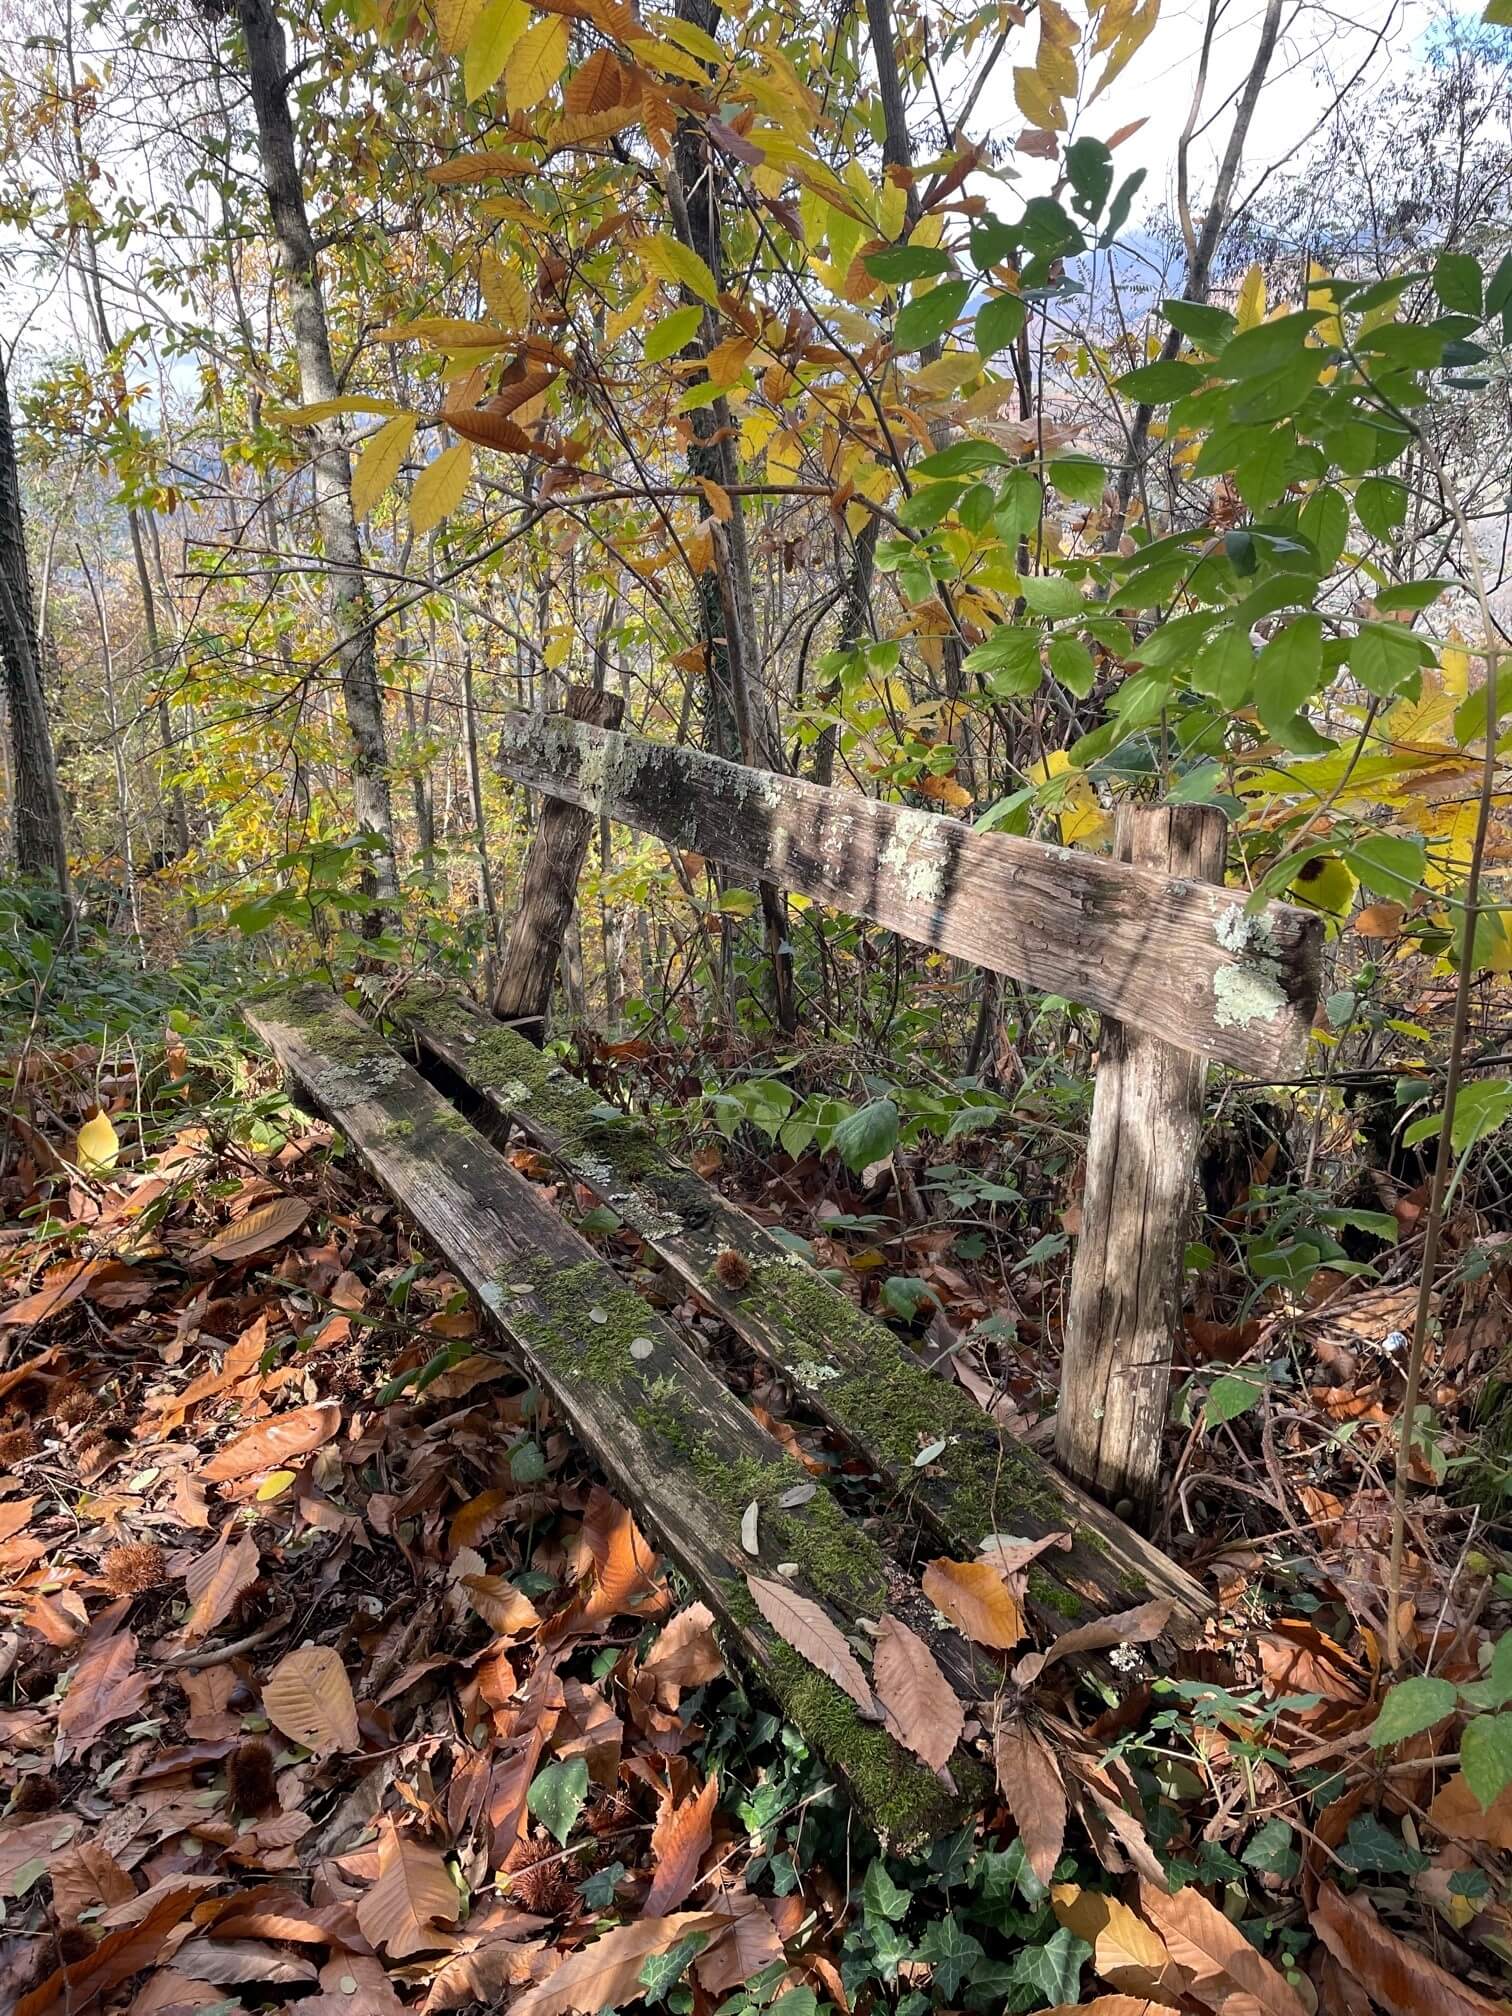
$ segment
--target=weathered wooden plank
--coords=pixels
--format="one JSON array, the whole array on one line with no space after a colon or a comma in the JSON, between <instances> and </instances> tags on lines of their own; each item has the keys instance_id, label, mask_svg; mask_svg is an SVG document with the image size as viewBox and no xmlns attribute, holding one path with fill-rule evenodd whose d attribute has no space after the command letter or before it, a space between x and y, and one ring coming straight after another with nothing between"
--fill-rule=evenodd
<instances>
[{"instance_id":1,"label":"weathered wooden plank","mask_svg":"<svg viewBox=\"0 0 1512 2016\"><path fill-rule=\"evenodd\" d=\"M981 1790L979 1768L967 1752L951 1760L955 1789L946 1787L877 1724L862 1719L846 1695L771 1632L748 1595L746 1571L775 1577L781 1564L798 1564L789 1585L822 1604L850 1634L890 1610L926 1636L966 1694L976 1657L957 1633L940 1631L918 1589L823 1488L802 1503L783 1506L783 1497L813 1482L724 1387L682 1336L654 1314L481 1134L356 1015L326 991L310 986L248 1015L275 1054L478 1300L488 1320L551 1398L609 1478L699 1589L782 1708L846 1782L881 1832L901 1847L956 1826ZM759 1503L756 1556L743 1552L740 1524L751 1501Z\"/></svg>"},{"instance_id":2,"label":"weathered wooden plank","mask_svg":"<svg viewBox=\"0 0 1512 2016\"><path fill-rule=\"evenodd\" d=\"M1304 1053L1318 992L1322 920L1312 913L1274 902L1250 918L1241 895L1073 850L974 829L954 820L726 762L701 753L552 718L510 715L500 740L499 761L505 773L566 801L656 835L667 843L885 925L901 935L1105 1011L1184 1048L1263 1076L1289 1073Z\"/></svg>"},{"instance_id":3,"label":"weathered wooden plank","mask_svg":"<svg viewBox=\"0 0 1512 2016\"><path fill-rule=\"evenodd\" d=\"M1072 1271L1057 1417L1056 1454L1061 1469L1110 1505L1128 1502L1146 1523L1158 1490L1173 1340L1179 1321L1183 1252L1201 1135L1206 1064L1202 1058L1109 1017L1103 1023L1088 1142L1081 1228ZM1114 848L1116 857L1197 881L1222 876L1227 826L1221 811L1207 807L1127 806L1118 811Z\"/></svg>"},{"instance_id":4,"label":"weathered wooden plank","mask_svg":"<svg viewBox=\"0 0 1512 2016\"><path fill-rule=\"evenodd\" d=\"M589 813L550 796L542 809L527 858L517 907L502 957L492 1007L496 1017L514 1025L533 1043L542 1041L561 949L576 899L576 889L593 822ZM622 697L588 687L573 686L566 695L566 715L571 720L609 729L616 729L625 709Z\"/></svg>"},{"instance_id":5,"label":"weathered wooden plank","mask_svg":"<svg viewBox=\"0 0 1512 2016\"><path fill-rule=\"evenodd\" d=\"M999 1428L960 1388L932 1374L895 1336L690 1170L675 1161L637 1121L607 1119L598 1095L449 989L414 990L391 1010L409 1038L625 1218L674 1272L721 1313L735 1331L803 1391L807 1402L872 1463L957 1558L970 1558L991 1531L1033 1537L1064 1530L1073 1534L1073 1549L1042 1556L1030 1575L1030 1605L1050 1629L1155 1596L1173 1602L1171 1637L1193 1644L1212 1605L1202 1587L1145 1539ZM920 1451L941 1439L946 1445L934 1461L917 1467Z\"/></svg>"}]
</instances>

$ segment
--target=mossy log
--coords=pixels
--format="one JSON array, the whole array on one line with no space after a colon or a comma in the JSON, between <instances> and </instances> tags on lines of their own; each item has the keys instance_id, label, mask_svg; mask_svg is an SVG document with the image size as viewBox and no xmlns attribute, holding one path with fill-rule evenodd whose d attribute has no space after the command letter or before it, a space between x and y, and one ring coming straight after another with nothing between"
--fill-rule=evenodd
<instances>
[{"instance_id":1,"label":"mossy log","mask_svg":"<svg viewBox=\"0 0 1512 2016\"><path fill-rule=\"evenodd\" d=\"M597 1464L713 1608L757 1677L844 1782L883 1837L901 1850L958 1827L982 1795L981 1771L969 1753L957 1753L948 1786L858 1710L837 1686L773 1634L749 1597L746 1573L784 1577L795 1590L821 1603L856 1645L867 1642L861 1626L891 1610L929 1639L952 1682L968 1699L992 1683L964 1639L940 1627L916 1586L822 1487L799 1504L782 1502L813 1481L727 1390L681 1335L656 1315L467 1120L356 1014L323 989L308 987L250 1011L249 1018L277 1058L479 1302L491 1326L561 1411ZM756 1501L756 1555L743 1550L742 1517ZM527 1058L541 1059L521 1038L510 1036Z\"/></svg>"},{"instance_id":2,"label":"mossy log","mask_svg":"<svg viewBox=\"0 0 1512 2016\"><path fill-rule=\"evenodd\" d=\"M1072 1534L1072 1549L1041 1556L1030 1575L1030 1605L1049 1628L1163 1597L1174 1605L1168 1634L1178 1645L1196 1643L1212 1606L1203 1588L1157 1548L999 1427L963 1390L930 1372L886 1325L865 1313L772 1235L670 1155L638 1121L609 1117L595 1092L449 989L413 990L394 1012L408 1038L619 1213L668 1266L805 1395L806 1401L885 1478L907 1510L923 1518L956 1556L973 1557L985 1535L998 1531L1033 1538L1061 1530ZM750 1275L743 1285L726 1285L741 1270L715 1268L721 1252L739 1253ZM941 1453L920 1467L920 1451L943 1440Z\"/></svg>"}]
</instances>

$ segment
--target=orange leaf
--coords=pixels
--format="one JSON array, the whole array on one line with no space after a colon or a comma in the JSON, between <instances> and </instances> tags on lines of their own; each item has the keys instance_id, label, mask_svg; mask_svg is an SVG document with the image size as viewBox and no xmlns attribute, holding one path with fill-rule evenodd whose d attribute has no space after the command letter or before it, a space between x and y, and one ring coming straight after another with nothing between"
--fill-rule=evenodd
<instances>
[{"instance_id":1,"label":"orange leaf","mask_svg":"<svg viewBox=\"0 0 1512 2016\"><path fill-rule=\"evenodd\" d=\"M889 1615L881 1619L873 1668L873 1683L877 1699L884 1709L886 1724L898 1741L937 1772L946 1764L963 1734L964 1709L925 1641L898 1619Z\"/></svg>"},{"instance_id":2,"label":"orange leaf","mask_svg":"<svg viewBox=\"0 0 1512 2016\"><path fill-rule=\"evenodd\" d=\"M587 1622L628 1612L643 1613L649 1600L663 1598L664 1588L657 1578L658 1556L636 1526L631 1513L599 1486L594 1488L583 1519L583 1538L596 1566L596 1578L581 1614Z\"/></svg>"},{"instance_id":3,"label":"orange leaf","mask_svg":"<svg viewBox=\"0 0 1512 2016\"><path fill-rule=\"evenodd\" d=\"M925 1596L963 1633L982 1645L1005 1650L1013 1647L1024 1637L1025 1623L1023 1612L999 1572L987 1563L935 1559L927 1565L921 1582Z\"/></svg>"},{"instance_id":4,"label":"orange leaf","mask_svg":"<svg viewBox=\"0 0 1512 2016\"><path fill-rule=\"evenodd\" d=\"M1489 1809L1483 1809L1462 1772L1458 1771L1428 1807L1427 1818L1438 1831L1458 1840L1482 1841L1501 1849L1512 1849L1512 1785L1503 1788Z\"/></svg>"},{"instance_id":5,"label":"orange leaf","mask_svg":"<svg viewBox=\"0 0 1512 2016\"><path fill-rule=\"evenodd\" d=\"M358 1721L351 1685L338 1654L331 1648L307 1643L285 1656L271 1672L263 1687L263 1706L269 1720L280 1731L313 1752L354 1751L360 1748Z\"/></svg>"},{"instance_id":6,"label":"orange leaf","mask_svg":"<svg viewBox=\"0 0 1512 2016\"><path fill-rule=\"evenodd\" d=\"M327 1443L340 1427L341 1411L339 1404L328 1402L293 1410L259 1424L231 1442L204 1466L202 1475L211 1482L236 1481L274 1467L286 1467Z\"/></svg>"},{"instance_id":7,"label":"orange leaf","mask_svg":"<svg viewBox=\"0 0 1512 2016\"><path fill-rule=\"evenodd\" d=\"M112 1930L83 1957L52 1974L15 2004L13 2016L64 2016L64 2012L81 2011L102 2001L119 1985L155 1962L162 1952L168 1933L179 1923L203 1889L203 1881L192 1878L158 1896L140 1922Z\"/></svg>"},{"instance_id":8,"label":"orange leaf","mask_svg":"<svg viewBox=\"0 0 1512 2016\"><path fill-rule=\"evenodd\" d=\"M97 1259L83 1259L67 1262L46 1271L42 1288L0 1312L0 1325L36 1325L50 1318L82 1295L92 1279L105 1263Z\"/></svg>"},{"instance_id":9,"label":"orange leaf","mask_svg":"<svg viewBox=\"0 0 1512 2016\"><path fill-rule=\"evenodd\" d=\"M260 1571L259 1549L251 1534L242 1529L238 1538L238 1523L234 1519L226 1524L215 1542L195 1557L185 1572L185 1584L191 1607L183 1628L183 1642L187 1645L197 1642L223 1622L242 1593L257 1581Z\"/></svg>"},{"instance_id":10,"label":"orange leaf","mask_svg":"<svg viewBox=\"0 0 1512 2016\"><path fill-rule=\"evenodd\" d=\"M1243 2004L1261 2016L1306 2016L1303 2003L1278 1970L1260 1955L1237 1926L1190 1884L1173 1896L1142 1880L1139 1895L1144 1915L1162 1936L1173 1960L1192 1977L1191 1985L1205 2002Z\"/></svg>"},{"instance_id":11,"label":"orange leaf","mask_svg":"<svg viewBox=\"0 0 1512 2016\"><path fill-rule=\"evenodd\" d=\"M1323 1881L1311 1916L1315 1931L1341 1966L1364 1986L1374 2003L1389 2016L1419 2016L1430 2010L1437 2016L1499 2016L1506 2004L1493 2001L1469 1987L1383 1925L1367 1898L1357 1893L1346 1897L1333 1883Z\"/></svg>"},{"instance_id":12,"label":"orange leaf","mask_svg":"<svg viewBox=\"0 0 1512 2016\"><path fill-rule=\"evenodd\" d=\"M643 1908L648 1915L662 1915L678 1906L696 1885L699 1865L710 1844L713 1816L718 1794L718 1778L712 1773L698 1793L675 1807L669 1797L652 1833L653 1880Z\"/></svg>"},{"instance_id":13,"label":"orange leaf","mask_svg":"<svg viewBox=\"0 0 1512 2016\"><path fill-rule=\"evenodd\" d=\"M510 2016L560 2016L567 2010L593 2012L607 2007L618 2009L641 1998L645 1989L639 1977L646 1960L671 1948L684 1938L695 1933L718 1934L728 1928L729 1920L712 1913L692 1912L663 1917L643 1917L620 1926L597 1941L569 1956L547 1979L510 2003Z\"/></svg>"},{"instance_id":14,"label":"orange leaf","mask_svg":"<svg viewBox=\"0 0 1512 2016\"><path fill-rule=\"evenodd\" d=\"M1400 935L1405 909L1403 905L1391 902L1382 902L1363 907L1353 920L1352 928L1357 935L1370 938L1393 939Z\"/></svg>"},{"instance_id":15,"label":"orange leaf","mask_svg":"<svg viewBox=\"0 0 1512 2016\"><path fill-rule=\"evenodd\" d=\"M284 1194L256 1206L199 1248L193 1256L195 1261L213 1261L224 1264L246 1260L284 1242L303 1226L312 1208L306 1199Z\"/></svg>"},{"instance_id":16,"label":"orange leaf","mask_svg":"<svg viewBox=\"0 0 1512 2016\"><path fill-rule=\"evenodd\" d=\"M487 1574L470 1574L462 1577L460 1582L475 1610L494 1631L515 1637L540 1626L541 1618L531 1600L504 1577Z\"/></svg>"},{"instance_id":17,"label":"orange leaf","mask_svg":"<svg viewBox=\"0 0 1512 2016\"><path fill-rule=\"evenodd\" d=\"M356 1911L359 1927L372 1946L386 1948L390 1961L452 1945L452 1935L434 1925L437 1918L454 1924L460 1912L460 1898L439 1851L400 1833L392 1820L386 1820L379 1841L379 1877L358 1901Z\"/></svg>"},{"instance_id":18,"label":"orange leaf","mask_svg":"<svg viewBox=\"0 0 1512 2016\"><path fill-rule=\"evenodd\" d=\"M1067 1819L1067 1803L1064 1785L1055 1758L1044 1741L1022 1717L1000 1720L994 1747L998 1783L1019 1830L1031 1868L1043 1883L1049 1883L1063 1846Z\"/></svg>"},{"instance_id":19,"label":"orange leaf","mask_svg":"<svg viewBox=\"0 0 1512 2016\"><path fill-rule=\"evenodd\" d=\"M676 1694L680 1688L698 1686L718 1677L724 1670L724 1662L713 1633L714 1617L706 1604L696 1601L671 1619L642 1663L642 1671L654 1675L659 1690L673 1698L667 1704L676 1706Z\"/></svg>"}]
</instances>

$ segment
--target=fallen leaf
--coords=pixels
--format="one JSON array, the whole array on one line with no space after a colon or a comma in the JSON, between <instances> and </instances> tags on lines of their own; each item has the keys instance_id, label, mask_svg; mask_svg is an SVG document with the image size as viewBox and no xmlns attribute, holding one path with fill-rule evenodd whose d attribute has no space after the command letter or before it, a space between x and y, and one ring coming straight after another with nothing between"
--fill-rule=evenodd
<instances>
[{"instance_id":1,"label":"fallen leaf","mask_svg":"<svg viewBox=\"0 0 1512 2016\"><path fill-rule=\"evenodd\" d=\"M1218 2007L1241 2000L1259 2016L1306 2016L1303 2003L1278 1970L1260 1955L1237 1926L1191 1885L1171 1895L1142 1879L1139 1897L1144 1915L1162 1937L1173 1960L1191 1977L1188 1989Z\"/></svg>"},{"instance_id":2,"label":"fallen leaf","mask_svg":"<svg viewBox=\"0 0 1512 2016\"><path fill-rule=\"evenodd\" d=\"M53 1893L53 1908L60 1924L65 1927L79 1923L83 1912L112 1908L136 1893L133 1880L109 1852L97 1842L86 1840L53 1857L48 1867Z\"/></svg>"},{"instance_id":3,"label":"fallen leaf","mask_svg":"<svg viewBox=\"0 0 1512 2016\"><path fill-rule=\"evenodd\" d=\"M202 1888L197 1884L188 1884L161 1895L148 1915L138 1924L111 1931L85 1956L52 1974L17 2003L12 2016L61 2016L85 2009L109 1995L118 1986L156 1961L170 1933L185 1915Z\"/></svg>"},{"instance_id":4,"label":"fallen leaf","mask_svg":"<svg viewBox=\"0 0 1512 2016\"><path fill-rule=\"evenodd\" d=\"M108 1638L85 1652L72 1676L57 1719L56 1758L60 1764L85 1749L108 1725L138 1714L152 1691L152 1677L136 1669L137 1638L133 1632L125 1631Z\"/></svg>"},{"instance_id":5,"label":"fallen leaf","mask_svg":"<svg viewBox=\"0 0 1512 2016\"><path fill-rule=\"evenodd\" d=\"M310 1214L310 1202L294 1195L282 1195L255 1206L240 1219L228 1226L199 1248L192 1257L197 1262L211 1261L223 1266L252 1258L285 1241L301 1228Z\"/></svg>"},{"instance_id":6,"label":"fallen leaf","mask_svg":"<svg viewBox=\"0 0 1512 2016\"><path fill-rule=\"evenodd\" d=\"M0 1324L8 1326L34 1325L48 1319L82 1295L104 1263L94 1259L82 1259L68 1262L47 1270L43 1278L45 1284L31 1295L0 1312Z\"/></svg>"},{"instance_id":7,"label":"fallen leaf","mask_svg":"<svg viewBox=\"0 0 1512 2016\"><path fill-rule=\"evenodd\" d=\"M665 1700L668 1691L705 1684L723 1674L724 1662L715 1639L713 1614L700 1600L687 1606L669 1621L642 1663L642 1672L653 1674ZM666 1705L676 1706L676 1691Z\"/></svg>"},{"instance_id":8,"label":"fallen leaf","mask_svg":"<svg viewBox=\"0 0 1512 2016\"><path fill-rule=\"evenodd\" d=\"M747 1586L762 1616L788 1645L842 1689L868 1719L880 1719L881 1712L866 1676L841 1632L818 1603L797 1593L786 1584L775 1579L747 1576Z\"/></svg>"},{"instance_id":9,"label":"fallen leaf","mask_svg":"<svg viewBox=\"0 0 1512 2016\"><path fill-rule=\"evenodd\" d=\"M663 1598L664 1590L657 1576L658 1556L637 1527L630 1512L601 1487L595 1487L584 1515L583 1537L597 1571L580 1615L584 1621L595 1621L629 1611L643 1613L649 1600Z\"/></svg>"},{"instance_id":10,"label":"fallen leaf","mask_svg":"<svg viewBox=\"0 0 1512 2016\"><path fill-rule=\"evenodd\" d=\"M502 2008L508 2002L507 1989L529 1986L536 1956L543 1950L544 1940L525 1941L506 1932L490 1936L486 1934L466 1952L448 1958L432 1978L426 1999L421 2006L424 2016L435 2016L479 2001L489 2008Z\"/></svg>"},{"instance_id":11,"label":"fallen leaf","mask_svg":"<svg viewBox=\"0 0 1512 2016\"><path fill-rule=\"evenodd\" d=\"M15 1894L13 1885L18 1873L38 1862L54 1867L54 1857L59 1863L63 1859L60 1853L78 1832L80 1823L75 1817L65 1814L52 1814L43 1817L0 1825L0 1900Z\"/></svg>"},{"instance_id":12,"label":"fallen leaf","mask_svg":"<svg viewBox=\"0 0 1512 2016\"><path fill-rule=\"evenodd\" d=\"M594 2012L606 2008L619 2009L640 1999L645 1992L639 1976L647 1959L665 1952L689 1935L705 1932L712 1938L728 1928L729 1920L712 1913L692 1912L663 1917L643 1917L619 1927L568 1957L550 1977L510 2003L510 2016L560 2016L567 2010Z\"/></svg>"},{"instance_id":13,"label":"fallen leaf","mask_svg":"<svg viewBox=\"0 0 1512 2016\"><path fill-rule=\"evenodd\" d=\"M964 1708L924 1640L898 1619L888 1614L880 1622L873 1668L873 1687L889 1728L899 1742L937 1772L945 1766L960 1740L965 1720Z\"/></svg>"},{"instance_id":14,"label":"fallen leaf","mask_svg":"<svg viewBox=\"0 0 1512 2016\"><path fill-rule=\"evenodd\" d=\"M108 1115L100 1110L78 1130L75 1141L74 1161L87 1175L101 1175L113 1169L119 1155L121 1144L120 1139Z\"/></svg>"},{"instance_id":15,"label":"fallen leaf","mask_svg":"<svg viewBox=\"0 0 1512 2016\"><path fill-rule=\"evenodd\" d=\"M766 1968L784 1961L783 1943L763 1902L742 1887L725 1889L715 1896L710 1909L728 1931L716 1936L694 1962L693 1971L701 1988L715 1998L746 1982Z\"/></svg>"},{"instance_id":16,"label":"fallen leaf","mask_svg":"<svg viewBox=\"0 0 1512 2016\"><path fill-rule=\"evenodd\" d=\"M1000 1718L994 1748L998 1784L1018 1827L1030 1865L1039 1880L1048 1885L1063 1847L1067 1820L1067 1798L1059 1768L1047 1744L1021 1716Z\"/></svg>"},{"instance_id":17,"label":"fallen leaf","mask_svg":"<svg viewBox=\"0 0 1512 2016\"><path fill-rule=\"evenodd\" d=\"M276 1729L317 1754L333 1751L356 1751L361 1745L356 1708L351 1685L339 1655L331 1648L307 1643L286 1655L271 1671L262 1689L263 1709Z\"/></svg>"},{"instance_id":18,"label":"fallen leaf","mask_svg":"<svg viewBox=\"0 0 1512 2016\"><path fill-rule=\"evenodd\" d=\"M1487 1810L1482 1808L1462 1771L1457 1771L1427 1809L1428 1822L1438 1831L1457 1840L1485 1842L1499 1849L1512 1849L1512 1784L1505 1786Z\"/></svg>"},{"instance_id":19,"label":"fallen leaf","mask_svg":"<svg viewBox=\"0 0 1512 2016\"><path fill-rule=\"evenodd\" d=\"M674 1807L669 1797L653 1830L651 1845L654 1876L642 1910L649 1916L664 1915L683 1902L696 1883L700 1863L711 1842L713 1816L718 1794L718 1777L712 1772L698 1793Z\"/></svg>"},{"instance_id":20,"label":"fallen leaf","mask_svg":"<svg viewBox=\"0 0 1512 2016\"><path fill-rule=\"evenodd\" d=\"M923 1593L959 1630L979 1644L997 1649L1008 1650L1021 1641L1026 1630L1023 1611L996 1568L984 1562L961 1562L936 1558L927 1565L922 1578Z\"/></svg>"},{"instance_id":21,"label":"fallen leaf","mask_svg":"<svg viewBox=\"0 0 1512 2016\"><path fill-rule=\"evenodd\" d=\"M306 1456L333 1438L340 1426L341 1408L334 1402L305 1406L260 1423L236 1438L203 1466L201 1475L212 1482L233 1482Z\"/></svg>"},{"instance_id":22,"label":"fallen leaf","mask_svg":"<svg viewBox=\"0 0 1512 2016\"><path fill-rule=\"evenodd\" d=\"M175 1964L193 1977L224 1987L247 1983L293 1986L315 1981L318 1973L314 1963L304 1956L284 1952L254 1940L225 1940L202 1937L187 1939L174 1953Z\"/></svg>"},{"instance_id":23,"label":"fallen leaf","mask_svg":"<svg viewBox=\"0 0 1512 2016\"><path fill-rule=\"evenodd\" d=\"M1121 1994L1094 1997L1090 2002L1073 2005L1059 2005L1047 2011L1041 2012L1041 2016L1161 2016L1167 2006L1144 1997Z\"/></svg>"},{"instance_id":24,"label":"fallen leaf","mask_svg":"<svg viewBox=\"0 0 1512 2016\"><path fill-rule=\"evenodd\" d=\"M1051 1906L1059 1923L1092 1948L1093 1970L1112 1987L1133 1998L1177 2006L1183 1978L1158 1934L1115 1896L1069 1884L1052 1886Z\"/></svg>"},{"instance_id":25,"label":"fallen leaf","mask_svg":"<svg viewBox=\"0 0 1512 2016\"><path fill-rule=\"evenodd\" d=\"M1506 2004L1490 2000L1462 1982L1384 1925L1367 1899L1359 1893L1346 1896L1331 1882L1323 1881L1311 1915L1315 1931L1340 1965L1364 1985L1373 2001L1389 2016L1420 2016L1428 2010L1435 2016L1501 2016Z\"/></svg>"},{"instance_id":26,"label":"fallen leaf","mask_svg":"<svg viewBox=\"0 0 1512 2016\"><path fill-rule=\"evenodd\" d=\"M502 1576L486 1574L469 1574L459 1578L472 1606L493 1630L503 1635L516 1636L539 1627L542 1620L534 1605L527 1596Z\"/></svg>"},{"instance_id":27,"label":"fallen leaf","mask_svg":"<svg viewBox=\"0 0 1512 2016\"><path fill-rule=\"evenodd\" d=\"M1169 1620L1173 1606L1168 1600L1156 1600L1116 1614L1092 1620L1058 1636L1046 1651L1028 1654L1014 1666L1014 1679L1021 1686L1027 1686L1052 1664L1071 1654L1108 1648L1117 1645L1149 1642L1158 1637Z\"/></svg>"},{"instance_id":28,"label":"fallen leaf","mask_svg":"<svg viewBox=\"0 0 1512 2016\"><path fill-rule=\"evenodd\" d=\"M356 1913L362 1932L372 1946L385 1948L391 1961L452 1945L452 1935L433 1924L437 1918L453 1925L460 1914L460 1897L439 1851L400 1832L392 1820L385 1820L378 1844L378 1878L357 1902Z\"/></svg>"},{"instance_id":29,"label":"fallen leaf","mask_svg":"<svg viewBox=\"0 0 1512 2016\"><path fill-rule=\"evenodd\" d=\"M193 1645L218 1627L232 1611L239 1597L257 1581L260 1573L260 1555L255 1539L243 1527L238 1534L238 1521L232 1520L223 1528L216 1541L191 1561L183 1577L191 1606L182 1631L183 1643Z\"/></svg>"}]
</instances>

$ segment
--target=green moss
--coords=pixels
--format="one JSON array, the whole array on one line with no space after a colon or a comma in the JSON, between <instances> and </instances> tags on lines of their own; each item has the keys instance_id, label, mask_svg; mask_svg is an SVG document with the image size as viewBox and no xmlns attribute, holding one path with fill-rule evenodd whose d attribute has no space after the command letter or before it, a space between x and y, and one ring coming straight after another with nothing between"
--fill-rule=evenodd
<instances>
[{"instance_id":1,"label":"green moss","mask_svg":"<svg viewBox=\"0 0 1512 2016\"><path fill-rule=\"evenodd\" d=\"M1027 1590L1032 1602L1072 1621L1081 1616L1086 1606L1084 1600L1073 1590L1058 1581L1037 1563L1032 1563L1027 1571Z\"/></svg>"}]
</instances>

